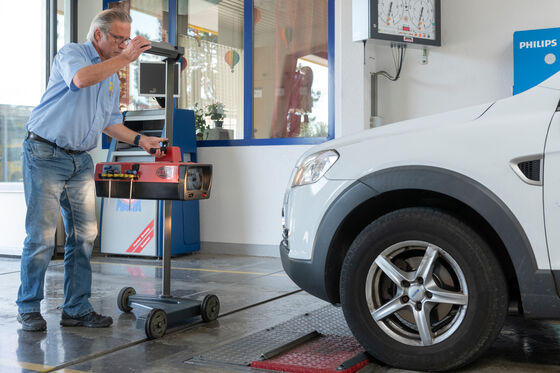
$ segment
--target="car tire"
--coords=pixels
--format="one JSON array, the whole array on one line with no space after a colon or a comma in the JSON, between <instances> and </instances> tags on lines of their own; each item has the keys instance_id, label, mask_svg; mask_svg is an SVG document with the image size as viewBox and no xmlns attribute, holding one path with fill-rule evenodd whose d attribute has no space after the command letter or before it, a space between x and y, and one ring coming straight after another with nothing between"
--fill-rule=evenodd
<instances>
[{"instance_id":1,"label":"car tire","mask_svg":"<svg viewBox=\"0 0 560 373\"><path fill-rule=\"evenodd\" d=\"M463 222L438 209L417 207L398 210L385 215L368 225L353 242L345 258L341 272L340 291L342 308L347 322L355 337L372 356L389 365L404 369L438 371L459 368L474 360L489 347L502 328L507 312L508 297L507 286L501 267L487 243Z\"/></svg>"}]
</instances>

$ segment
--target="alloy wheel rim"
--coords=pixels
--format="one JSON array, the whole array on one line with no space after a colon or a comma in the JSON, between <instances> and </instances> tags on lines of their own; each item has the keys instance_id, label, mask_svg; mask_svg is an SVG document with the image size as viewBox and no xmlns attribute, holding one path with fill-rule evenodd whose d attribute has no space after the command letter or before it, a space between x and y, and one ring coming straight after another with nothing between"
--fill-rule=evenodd
<instances>
[{"instance_id":1,"label":"alloy wheel rim","mask_svg":"<svg viewBox=\"0 0 560 373\"><path fill-rule=\"evenodd\" d=\"M370 267L366 278L365 295L370 314L374 321L388 336L404 344L416 346L430 346L444 341L454 333L464 320L468 306L468 289L465 277L460 267L450 254L440 247L425 241L403 241L389 247L379 254Z\"/></svg>"}]
</instances>

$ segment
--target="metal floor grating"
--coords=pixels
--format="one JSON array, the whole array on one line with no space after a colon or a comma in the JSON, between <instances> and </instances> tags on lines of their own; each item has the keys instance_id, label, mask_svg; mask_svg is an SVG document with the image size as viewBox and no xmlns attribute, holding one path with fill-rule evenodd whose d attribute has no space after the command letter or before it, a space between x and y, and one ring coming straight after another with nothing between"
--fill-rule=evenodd
<instances>
[{"instance_id":1,"label":"metal floor grating","mask_svg":"<svg viewBox=\"0 0 560 373\"><path fill-rule=\"evenodd\" d=\"M341 308L329 305L315 311L296 317L285 322L221 346L184 362L188 364L205 365L226 365L249 366L253 361L260 360L263 354L285 345L314 331L323 335L346 336L352 336L344 318Z\"/></svg>"}]
</instances>

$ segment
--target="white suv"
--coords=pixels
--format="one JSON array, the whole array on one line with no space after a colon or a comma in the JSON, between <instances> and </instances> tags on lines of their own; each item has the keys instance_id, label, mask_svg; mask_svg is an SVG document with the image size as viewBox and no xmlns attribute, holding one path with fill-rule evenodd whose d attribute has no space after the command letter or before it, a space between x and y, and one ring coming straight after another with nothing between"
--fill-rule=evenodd
<instances>
[{"instance_id":1,"label":"white suv","mask_svg":"<svg viewBox=\"0 0 560 373\"><path fill-rule=\"evenodd\" d=\"M325 143L306 152L297 163L285 196L283 211L283 240L279 248L284 269L296 283L311 294L335 304L341 304L348 324L358 341L376 358L395 367L424 370L445 370L460 367L474 360L490 345L500 331L509 307L528 318L560 319L560 300L557 288L560 283L560 78L560 72L529 91L494 103L389 125Z\"/></svg>"}]
</instances>

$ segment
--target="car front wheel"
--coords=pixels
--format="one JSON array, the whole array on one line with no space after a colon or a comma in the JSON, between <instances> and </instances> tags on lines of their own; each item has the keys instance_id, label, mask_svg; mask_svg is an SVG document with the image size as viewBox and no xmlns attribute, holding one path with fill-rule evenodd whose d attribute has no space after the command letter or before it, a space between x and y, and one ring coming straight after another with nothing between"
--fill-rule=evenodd
<instances>
[{"instance_id":1,"label":"car front wheel","mask_svg":"<svg viewBox=\"0 0 560 373\"><path fill-rule=\"evenodd\" d=\"M372 356L392 366L417 370L446 370L460 367L474 360L492 343L502 327L507 311L507 286L499 264L486 242L464 223L440 210L429 208L407 208L390 213L378 219L366 227L353 242L345 258L341 274L340 290L342 307L349 326L356 338Z\"/></svg>"}]
</instances>

